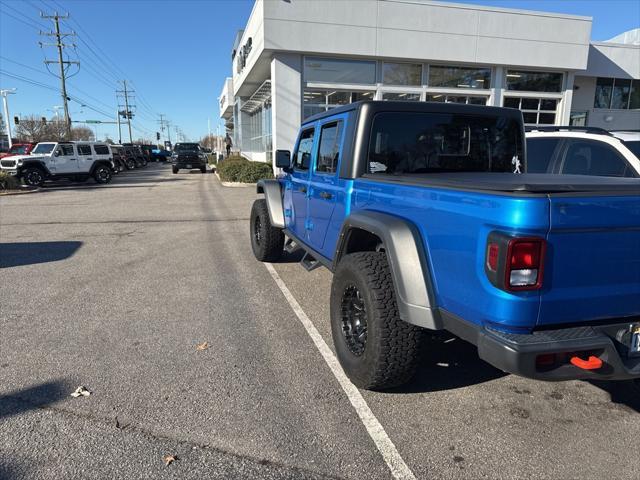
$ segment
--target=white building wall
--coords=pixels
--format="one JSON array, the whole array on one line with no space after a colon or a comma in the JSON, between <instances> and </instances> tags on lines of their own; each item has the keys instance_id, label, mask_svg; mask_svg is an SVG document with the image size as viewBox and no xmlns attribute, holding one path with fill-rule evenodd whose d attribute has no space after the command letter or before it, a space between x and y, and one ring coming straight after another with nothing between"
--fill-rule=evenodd
<instances>
[{"instance_id":1,"label":"white building wall","mask_svg":"<svg viewBox=\"0 0 640 480\"><path fill-rule=\"evenodd\" d=\"M302 74L302 56L295 54L274 54L271 64L272 100L272 131L273 153L278 149L292 150L296 139L301 120Z\"/></svg>"},{"instance_id":2,"label":"white building wall","mask_svg":"<svg viewBox=\"0 0 640 480\"><path fill-rule=\"evenodd\" d=\"M470 63L499 64L550 69L577 70L586 68L591 24L591 18L533 12L529 12L424 1L390 0L367 0L351 1L324 0L316 2L294 1L264 1L264 47L268 49L319 54L376 57Z\"/></svg>"}]
</instances>

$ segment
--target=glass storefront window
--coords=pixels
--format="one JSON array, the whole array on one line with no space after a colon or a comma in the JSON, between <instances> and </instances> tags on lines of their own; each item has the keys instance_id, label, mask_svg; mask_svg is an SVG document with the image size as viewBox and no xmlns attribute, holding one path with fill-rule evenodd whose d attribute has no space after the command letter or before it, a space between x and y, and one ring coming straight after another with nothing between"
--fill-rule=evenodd
<instances>
[{"instance_id":1,"label":"glass storefront window","mask_svg":"<svg viewBox=\"0 0 640 480\"><path fill-rule=\"evenodd\" d=\"M303 93L303 120L311 116L339 106L358 101L371 100L374 98L375 92L371 91L357 91L321 90L305 89Z\"/></svg>"},{"instance_id":2,"label":"glass storefront window","mask_svg":"<svg viewBox=\"0 0 640 480\"><path fill-rule=\"evenodd\" d=\"M305 57L304 62L304 79L308 82L339 83L364 84L372 84L376 83L376 61L368 61L354 60L311 57Z\"/></svg>"},{"instance_id":3,"label":"glass storefront window","mask_svg":"<svg viewBox=\"0 0 640 480\"><path fill-rule=\"evenodd\" d=\"M382 100L393 101L420 101L420 94L416 93L405 93L385 92L382 96Z\"/></svg>"},{"instance_id":4,"label":"glass storefront window","mask_svg":"<svg viewBox=\"0 0 640 480\"><path fill-rule=\"evenodd\" d=\"M429 73L428 86L433 87L462 88L489 89L491 82L491 70L488 68L471 68L431 65L429 68Z\"/></svg>"},{"instance_id":5,"label":"glass storefront window","mask_svg":"<svg viewBox=\"0 0 640 480\"><path fill-rule=\"evenodd\" d=\"M385 63L383 65L383 83L389 85L404 85L419 86L422 82L422 66L419 64L391 63Z\"/></svg>"},{"instance_id":6,"label":"glass storefront window","mask_svg":"<svg viewBox=\"0 0 640 480\"><path fill-rule=\"evenodd\" d=\"M629 96L631 85L631 80L627 79L615 79L613 89L612 91L611 106L612 109L626 109L629 101Z\"/></svg>"},{"instance_id":7,"label":"glass storefront window","mask_svg":"<svg viewBox=\"0 0 640 480\"><path fill-rule=\"evenodd\" d=\"M563 74L552 72L540 72L522 71L508 70L506 76L507 90L518 91L551 92L561 92L562 88Z\"/></svg>"},{"instance_id":8,"label":"glass storefront window","mask_svg":"<svg viewBox=\"0 0 640 480\"><path fill-rule=\"evenodd\" d=\"M465 104L486 105L488 97L484 96L463 96L457 95L435 94L430 94L426 96L426 101L433 102L461 103Z\"/></svg>"},{"instance_id":9,"label":"glass storefront window","mask_svg":"<svg viewBox=\"0 0 640 480\"><path fill-rule=\"evenodd\" d=\"M609 78L598 78L597 80L594 104L594 108L610 108L612 91L613 83L613 79Z\"/></svg>"},{"instance_id":10,"label":"glass storefront window","mask_svg":"<svg viewBox=\"0 0 640 480\"><path fill-rule=\"evenodd\" d=\"M504 107L515 108L522 110L523 114L523 119L525 124L540 125L551 125L555 124L558 99L538 98L516 97L504 97L503 104Z\"/></svg>"},{"instance_id":11,"label":"glass storefront window","mask_svg":"<svg viewBox=\"0 0 640 480\"><path fill-rule=\"evenodd\" d=\"M629 109L640 109L640 80L633 80L632 85L630 90L630 94Z\"/></svg>"}]
</instances>

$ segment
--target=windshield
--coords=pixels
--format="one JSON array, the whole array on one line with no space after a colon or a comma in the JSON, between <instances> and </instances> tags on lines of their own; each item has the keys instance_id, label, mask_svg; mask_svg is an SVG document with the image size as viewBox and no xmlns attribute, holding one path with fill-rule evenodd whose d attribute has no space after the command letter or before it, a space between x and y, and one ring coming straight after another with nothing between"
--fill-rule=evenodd
<instances>
[{"instance_id":1,"label":"windshield","mask_svg":"<svg viewBox=\"0 0 640 480\"><path fill-rule=\"evenodd\" d=\"M54 148L56 144L54 143L38 143L34 149L31 153L34 154L46 154L51 153Z\"/></svg>"},{"instance_id":2,"label":"windshield","mask_svg":"<svg viewBox=\"0 0 640 480\"><path fill-rule=\"evenodd\" d=\"M26 145L13 145L9 152L15 154L26 154L28 146Z\"/></svg>"},{"instance_id":3,"label":"windshield","mask_svg":"<svg viewBox=\"0 0 640 480\"><path fill-rule=\"evenodd\" d=\"M634 155L640 159L640 140L636 140L638 141L624 141L625 145Z\"/></svg>"},{"instance_id":4,"label":"windshield","mask_svg":"<svg viewBox=\"0 0 640 480\"><path fill-rule=\"evenodd\" d=\"M199 144L195 143L183 143L181 144L176 144L174 148L175 152L188 151L199 151L200 149Z\"/></svg>"},{"instance_id":5,"label":"windshield","mask_svg":"<svg viewBox=\"0 0 640 480\"><path fill-rule=\"evenodd\" d=\"M448 172L523 172L522 155L522 136L520 123L514 119L502 117L449 114L387 112L376 115L374 119L369 148L369 173L398 175L405 174Z\"/></svg>"}]
</instances>

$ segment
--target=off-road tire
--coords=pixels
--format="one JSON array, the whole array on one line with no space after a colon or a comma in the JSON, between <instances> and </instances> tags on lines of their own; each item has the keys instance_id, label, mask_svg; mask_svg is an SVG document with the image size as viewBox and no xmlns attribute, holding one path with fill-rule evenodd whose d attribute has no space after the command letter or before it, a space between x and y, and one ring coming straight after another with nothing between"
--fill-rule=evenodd
<instances>
[{"instance_id":1,"label":"off-road tire","mask_svg":"<svg viewBox=\"0 0 640 480\"><path fill-rule=\"evenodd\" d=\"M93 176L97 184L109 184L112 179L112 173L110 168L105 165L99 165L94 169Z\"/></svg>"},{"instance_id":2,"label":"off-road tire","mask_svg":"<svg viewBox=\"0 0 640 480\"><path fill-rule=\"evenodd\" d=\"M130 170L135 169L136 167L136 163L133 159L130 159L126 160L126 168Z\"/></svg>"},{"instance_id":3,"label":"off-road tire","mask_svg":"<svg viewBox=\"0 0 640 480\"><path fill-rule=\"evenodd\" d=\"M28 167L22 171L21 175L24 185L35 187L41 187L44 183L46 175L40 168L34 167Z\"/></svg>"},{"instance_id":4,"label":"off-road tire","mask_svg":"<svg viewBox=\"0 0 640 480\"><path fill-rule=\"evenodd\" d=\"M178 168L174 167L172 167L172 170L173 174L177 174L179 170Z\"/></svg>"},{"instance_id":5,"label":"off-road tire","mask_svg":"<svg viewBox=\"0 0 640 480\"><path fill-rule=\"evenodd\" d=\"M330 308L332 335L338 359L348 377L357 386L364 389L381 390L399 386L411 380L419 362L424 330L400 320L391 272L385 252L360 252L344 256L337 267L332 282L330 301ZM344 296L354 287L358 290L364 307L366 322L366 337L363 350L358 354L354 353L343 331L343 320Z\"/></svg>"},{"instance_id":6,"label":"off-road tire","mask_svg":"<svg viewBox=\"0 0 640 480\"><path fill-rule=\"evenodd\" d=\"M142 162L142 166L145 167L147 166L148 162L146 159L143 159Z\"/></svg>"},{"instance_id":7,"label":"off-road tire","mask_svg":"<svg viewBox=\"0 0 640 480\"><path fill-rule=\"evenodd\" d=\"M283 253L284 243L284 234L282 229L271 226L267 204L265 199L259 199L253 202L250 218L250 231L252 250L257 260L264 262L274 262L280 259Z\"/></svg>"}]
</instances>

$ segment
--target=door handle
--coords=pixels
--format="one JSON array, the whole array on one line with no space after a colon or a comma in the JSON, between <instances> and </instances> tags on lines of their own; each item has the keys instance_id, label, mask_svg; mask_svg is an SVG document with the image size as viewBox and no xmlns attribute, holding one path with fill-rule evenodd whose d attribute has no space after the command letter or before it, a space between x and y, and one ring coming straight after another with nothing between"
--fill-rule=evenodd
<instances>
[{"instance_id":1,"label":"door handle","mask_svg":"<svg viewBox=\"0 0 640 480\"><path fill-rule=\"evenodd\" d=\"M327 200L332 198L334 196L331 193L322 191L324 192L322 192L320 193L320 197Z\"/></svg>"},{"instance_id":2,"label":"door handle","mask_svg":"<svg viewBox=\"0 0 640 480\"><path fill-rule=\"evenodd\" d=\"M75 161L77 159L73 158L68 159L71 161Z\"/></svg>"}]
</instances>

